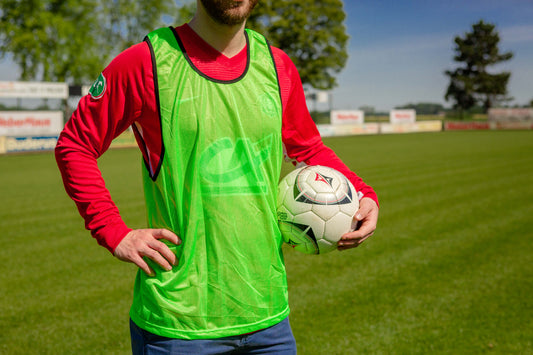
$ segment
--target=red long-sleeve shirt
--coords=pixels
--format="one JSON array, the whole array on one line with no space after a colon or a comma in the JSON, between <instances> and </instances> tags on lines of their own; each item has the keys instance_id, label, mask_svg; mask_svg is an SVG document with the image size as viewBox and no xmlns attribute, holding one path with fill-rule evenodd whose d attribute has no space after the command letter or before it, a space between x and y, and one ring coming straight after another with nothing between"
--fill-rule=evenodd
<instances>
[{"instance_id":1,"label":"red long-sleeve shirt","mask_svg":"<svg viewBox=\"0 0 533 355\"><path fill-rule=\"evenodd\" d=\"M89 95L83 97L61 134L55 152L57 161L67 193L75 202L86 226L99 243L112 252L131 229L125 224L105 185L96 161L108 148L113 140L130 126L134 126L138 143L148 167L154 171L158 166L162 150L161 128L156 100L152 59L147 43L143 42L133 46L118 55L102 72L106 80L106 89L102 96L96 99ZM333 151L323 144L318 131L308 111L300 78L296 68L288 56L282 51L273 47L272 52L278 73L282 102L282 137L287 159L311 165L323 165L335 168L347 176L361 196L372 198L377 203L377 197L372 188L367 185L340 160ZM246 48L230 59L210 46L187 25L175 28L191 60L203 73L215 79L230 80L239 77L245 69L247 61Z\"/></svg>"}]
</instances>

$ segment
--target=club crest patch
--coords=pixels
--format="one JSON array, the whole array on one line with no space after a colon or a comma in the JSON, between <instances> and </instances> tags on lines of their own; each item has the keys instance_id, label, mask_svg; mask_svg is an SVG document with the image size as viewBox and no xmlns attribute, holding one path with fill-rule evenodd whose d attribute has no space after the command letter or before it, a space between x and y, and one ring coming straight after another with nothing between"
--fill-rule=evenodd
<instances>
[{"instance_id":1,"label":"club crest patch","mask_svg":"<svg viewBox=\"0 0 533 355\"><path fill-rule=\"evenodd\" d=\"M105 93L107 87L107 83L106 79L103 74L102 72L91 87L89 91L89 93L93 99L98 99L102 97Z\"/></svg>"}]
</instances>

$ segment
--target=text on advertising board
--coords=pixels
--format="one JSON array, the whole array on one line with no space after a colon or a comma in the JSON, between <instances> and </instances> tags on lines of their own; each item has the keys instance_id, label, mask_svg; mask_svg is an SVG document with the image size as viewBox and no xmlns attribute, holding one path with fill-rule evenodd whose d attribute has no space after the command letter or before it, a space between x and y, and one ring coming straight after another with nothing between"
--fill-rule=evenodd
<instances>
[{"instance_id":1,"label":"text on advertising board","mask_svg":"<svg viewBox=\"0 0 533 355\"><path fill-rule=\"evenodd\" d=\"M31 136L54 135L59 134L63 127L63 113L60 111L0 111L0 136Z\"/></svg>"}]
</instances>

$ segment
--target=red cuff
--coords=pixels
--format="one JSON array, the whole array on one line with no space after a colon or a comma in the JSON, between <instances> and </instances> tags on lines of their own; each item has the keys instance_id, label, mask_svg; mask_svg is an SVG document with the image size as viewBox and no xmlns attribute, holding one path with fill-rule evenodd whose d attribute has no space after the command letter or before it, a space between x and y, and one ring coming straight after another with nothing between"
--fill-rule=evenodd
<instances>
[{"instance_id":1,"label":"red cuff","mask_svg":"<svg viewBox=\"0 0 533 355\"><path fill-rule=\"evenodd\" d=\"M111 223L97 230L92 232L93 237L97 240L98 244L106 248L113 254L117 246L132 229L126 226L126 225L121 219L120 222Z\"/></svg>"},{"instance_id":2,"label":"red cuff","mask_svg":"<svg viewBox=\"0 0 533 355\"><path fill-rule=\"evenodd\" d=\"M363 198L369 198L371 199L377 204L378 208L380 207L377 195L373 190L364 194L363 193Z\"/></svg>"}]
</instances>

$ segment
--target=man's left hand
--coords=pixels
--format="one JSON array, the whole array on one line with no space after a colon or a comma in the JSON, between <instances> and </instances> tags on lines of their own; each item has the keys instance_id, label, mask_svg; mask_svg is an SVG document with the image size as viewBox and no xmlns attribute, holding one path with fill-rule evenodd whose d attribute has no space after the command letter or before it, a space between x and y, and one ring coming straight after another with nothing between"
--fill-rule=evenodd
<instances>
[{"instance_id":1,"label":"man's left hand","mask_svg":"<svg viewBox=\"0 0 533 355\"><path fill-rule=\"evenodd\" d=\"M347 233L342 236L337 245L338 250L344 250L357 247L367 239L372 236L377 226L377 224L379 209L375 201L370 198L361 198L359 208L354 217L355 220L359 228L352 232Z\"/></svg>"}]
</instances>

